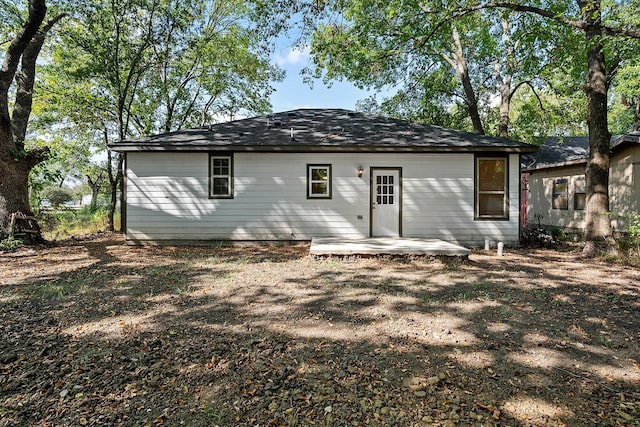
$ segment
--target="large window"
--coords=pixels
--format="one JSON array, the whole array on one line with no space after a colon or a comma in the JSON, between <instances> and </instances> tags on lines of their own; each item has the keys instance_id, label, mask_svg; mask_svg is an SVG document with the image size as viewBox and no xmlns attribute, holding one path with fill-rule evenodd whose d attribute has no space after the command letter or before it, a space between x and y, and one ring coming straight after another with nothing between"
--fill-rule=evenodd
<instances>
[{"instance_id":1,"label":"large window","mask_svg":"<svg viewBox=\"0 0 640 427\"><path fill-rule=\"evenodd\" d=\"M233 198L233 159L232 155L210 155L210 162L209 196L211 198Z\"/></svg>"},{"instance_id":2,"label":"large window","mask_svg":"<svg viewBox=\"0 0 640 427\"><path fill-rule=\"evenodd\" d=\"M319 165L307 164L307 198L320 198L331 199L331 165Z\"/></svg>"},{"instance_id":3,"label":"large window","mask_svg":"<svg viewBox=\"0 0 640 427\"><path fill-rule=\"evenodd\" d=\"M560 210L568 210L568 181L565 177L560 179L554 179L553 183L552 194L552 208Z\"/></svg>"},{"instance_id":4,"label":"large window","mask_svg":"<svg viewBox=\"0 0 640 427\"><path fill-rule=\"evenodd\" d=\"M507 163L507 157L477 157L476 162L476 218L481 219L508 219Z\"/></svg>"}]
</instances>

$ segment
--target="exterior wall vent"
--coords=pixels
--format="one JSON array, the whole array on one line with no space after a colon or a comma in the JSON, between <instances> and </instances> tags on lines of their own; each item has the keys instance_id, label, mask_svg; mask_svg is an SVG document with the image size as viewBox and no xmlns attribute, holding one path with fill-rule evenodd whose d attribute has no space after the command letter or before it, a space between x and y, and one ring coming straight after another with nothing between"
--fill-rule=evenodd
<instances>
[{"instance_id":1,"label":"exterior wall vent","mask_svg":"<svg viewBox=\"0 0 640 427\"><path fill-rule=\"evenodd\" d=\"M273 125L276 127L278 127L282 126L282 118L280 117L274 117L273 121Z\"/></svg>"}]
</instances>

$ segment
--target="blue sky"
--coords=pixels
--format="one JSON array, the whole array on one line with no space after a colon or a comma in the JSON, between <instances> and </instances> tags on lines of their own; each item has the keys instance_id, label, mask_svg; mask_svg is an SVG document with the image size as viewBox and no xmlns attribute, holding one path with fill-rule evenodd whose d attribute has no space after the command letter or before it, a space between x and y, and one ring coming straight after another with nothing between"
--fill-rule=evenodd
<instances>
[{"instance_id":1,"label":"blue sky","mask_svg":"<svg viewBox=\"0 0 640 427\"><path fill-rule=\"evenodd\" d=\"M274 58L275 63L286 71L286 77L284 81L275 85L276 92L271 97L273 112L281 112L301 108L340 108L355 110L356 102L369 96L374 93L357 89L354 85L344 82L335 82L329 87L320 80L316 80L312 88L303 81L300 71L306 67L312 65L308 49L304 50L294 49L290 44L279 49Z\"/></svg>"}]
</instances>

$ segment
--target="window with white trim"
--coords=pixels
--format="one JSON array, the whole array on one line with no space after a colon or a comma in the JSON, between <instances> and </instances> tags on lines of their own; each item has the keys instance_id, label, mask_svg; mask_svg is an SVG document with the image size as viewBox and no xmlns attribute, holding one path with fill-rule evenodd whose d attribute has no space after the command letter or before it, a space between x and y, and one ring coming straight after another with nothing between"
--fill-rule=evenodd
<instances>
[{"instance_id":1,"label":"window with white trim","mask_svg":"<svg viewBox=\"0 0 640 427\"><path fill-rule=\"evenodd\" d=\"M209 159L210 163L209 196L211 198L233 198L233 155L215 155L211 154Z\"/></svg>"},{"instance_id":2,"label":"window with white trim","mask_svg":"<svg viewBox=\"0 0 640 427\"><path fill-rule=\"evenodd\" d=\"M508 219L507 162L507 157L476 157L476 219Z\"/></svg>"},{"instance_id":3,"label":"window with white trim","mask_svg":"<svg viewBox=\"0 0 640 427\"><path fill-rule=\"evenodd\" d=\"M307 198L311 199L320 198L329 199L332 197L331 192L331 165L323 164L322 165L316 164L307 164Z\"/></svg>"}]
</instances>

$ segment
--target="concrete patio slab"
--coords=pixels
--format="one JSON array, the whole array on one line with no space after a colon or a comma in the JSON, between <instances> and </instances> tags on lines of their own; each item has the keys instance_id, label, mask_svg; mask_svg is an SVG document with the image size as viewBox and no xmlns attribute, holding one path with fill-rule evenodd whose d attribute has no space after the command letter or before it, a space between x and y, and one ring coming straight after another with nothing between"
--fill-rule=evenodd
<instances>
[{"instance_id":1,"label":"concrete patio slab","mask_svg":"<svg viewBox=\"0 0 640 427\"><path fill-rule=\"evenodd\" d=\"M310 255L321 255L325 256L334 255L409 255L460 256L465 257L470 254L470 249L448 242L436 239L404 238L385 237L375 238L341 238L337 237L321 238L314 237L311 242L310 251Z\"/></svg>"}]
</instances>

